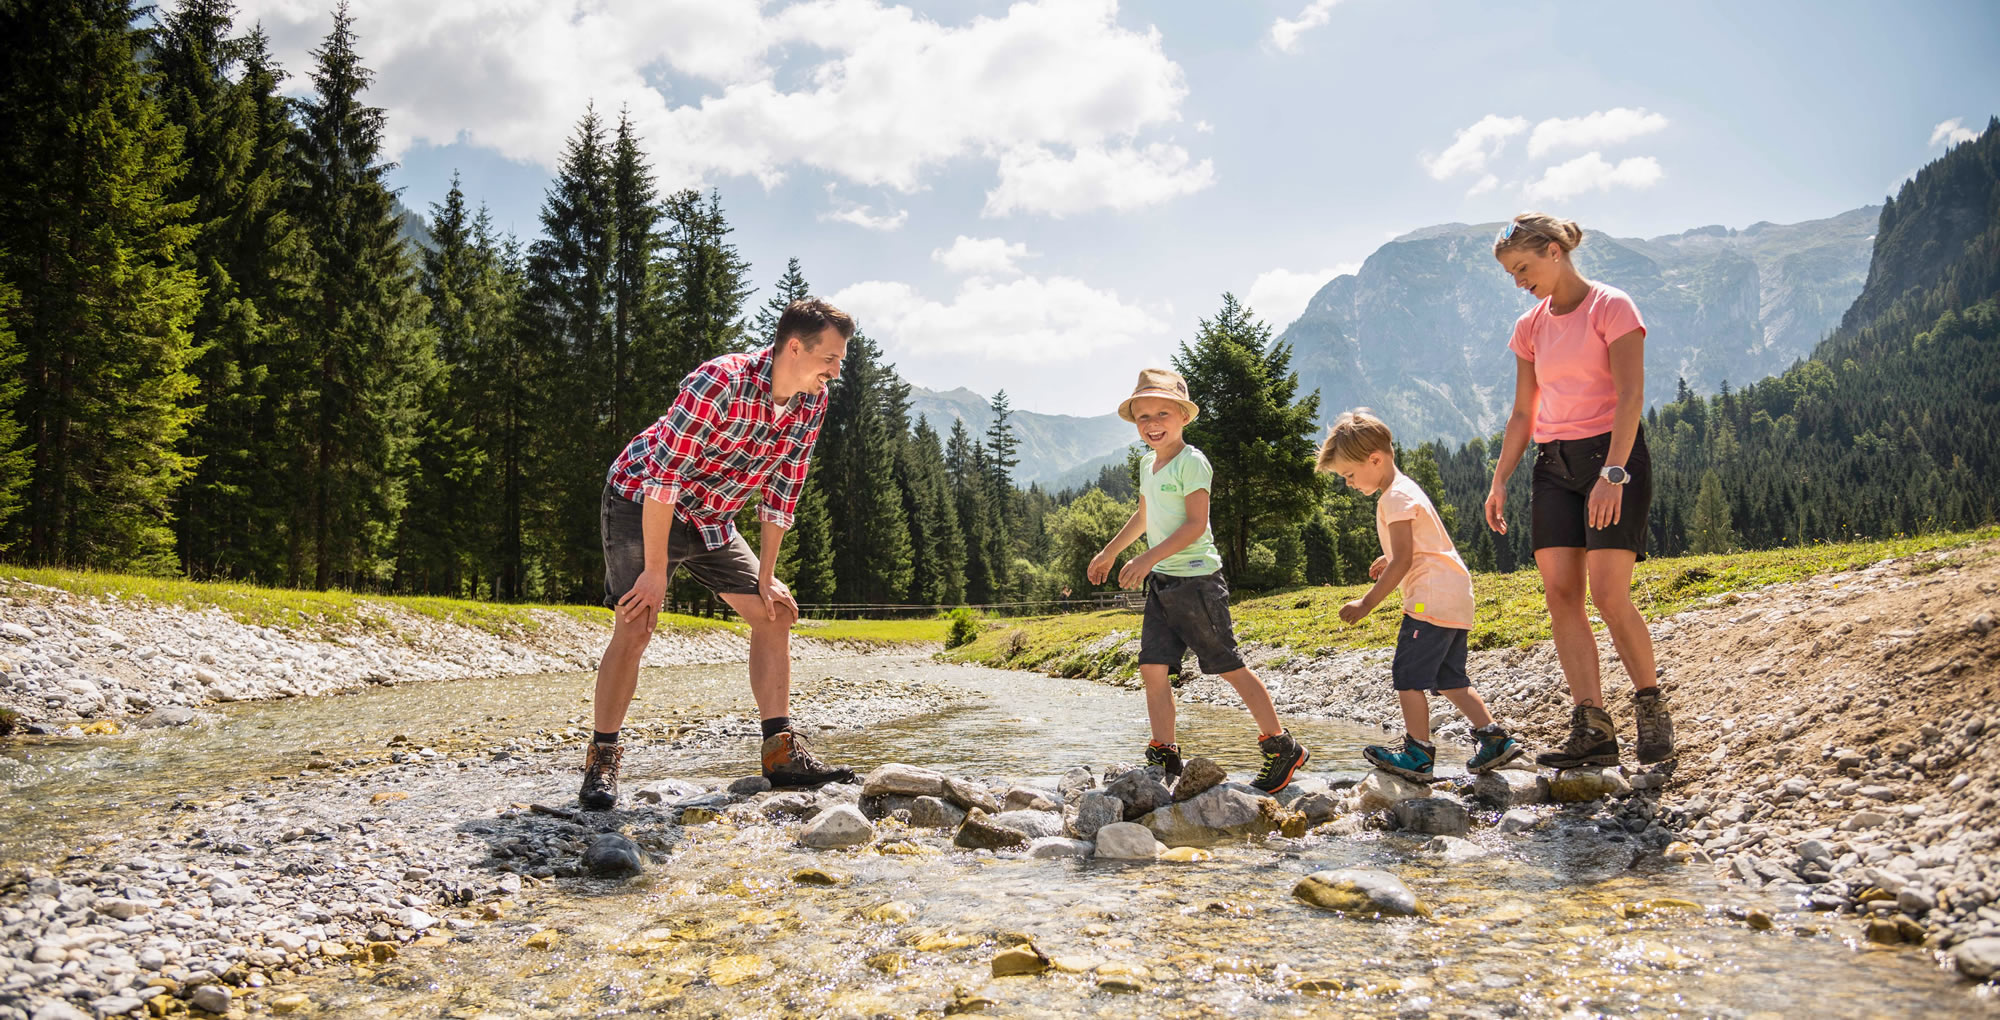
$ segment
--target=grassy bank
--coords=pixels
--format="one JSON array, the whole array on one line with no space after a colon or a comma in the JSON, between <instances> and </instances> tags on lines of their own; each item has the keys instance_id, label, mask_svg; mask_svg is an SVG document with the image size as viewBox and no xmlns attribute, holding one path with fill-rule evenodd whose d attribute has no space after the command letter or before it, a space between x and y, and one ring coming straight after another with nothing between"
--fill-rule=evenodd
<instances>
[{"instance_id":1,"label":"grassy bank","mask_svg":"<svg viewBox=\"0 0 2000 1020\"><path fill-rule=\"evenodd\" d=\"M1928 553L1959 560L2000 555L1991 541L2000 537L2000 527L1980 531L1742 553L1646 560L1635 571L1633 599L1649 620L1670 616L1710 597L1864 567L1881 560ZM1120 647L1139 632L1139 612L1115 610L986 623L975 641L944 653L947 660L1084 677L1128 676L1137 668ZM1341 649L1393 646L1397 616L1392 599L1359 624L1348 627L1338 619L1339 606L1366 593L1367 585L1300 588L1235 602L1232 613L1239 639L1311 656ZM1475 574L1477 621L1470 635L1471 648L1480 649L1528 645L1550 637L1540 578L1531 567L1506 574ZM1106 640L1116 632L1125 632L1117 641Z\"/></svg>"},{"instance_id":2,"label":"grassy bank","mask_svg":"<svg viewBox=\"0 0 2000 1020\"><path fill-rule=\"evenodd\" d=\"M59 589L81 597L135 599L198 610L214 607L243 623L311 636L330 637L341 634L396 632L395 612L508 637L531 637L542 625L541 612L560 613L610 629L612 611L596 606L517 604L416 596L395 596L271 588L227 582L209 582L65 569L0 566L0 590L18 581ZM877 621L803 621L797 633L820 639L883 645L905 643L943 643L948 625L942 619ZM683 630L720 630L747 633L747 626L739 622L676 614L663 614L662 627Z\"/></svg>"}]
</instances>

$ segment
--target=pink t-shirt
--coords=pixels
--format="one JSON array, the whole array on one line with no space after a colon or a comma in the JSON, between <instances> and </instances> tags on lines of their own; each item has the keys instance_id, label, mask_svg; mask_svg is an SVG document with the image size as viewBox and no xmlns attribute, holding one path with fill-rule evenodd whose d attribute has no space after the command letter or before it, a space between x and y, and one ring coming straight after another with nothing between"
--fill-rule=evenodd
<instances>
[{"instance_id":1,"label":"pink t-shirt","mask_svg":"<svg viewBox=\"0 0 2000 1020\"><path fill-rule=\"evenodd\" d=\"M1621 289L1593 282L1585 299L1569 313L1559 316L1551 313L1551 299L1545 299L1518 319L1509 346L1518 356L1533 363L1540 394L1532 432L1535 442L1586 438L1612 431L1618 399L1607 353L1612 342L1637 329L1643 336L1645 327L1631 298Z\"/></svg>"},{"instance_id":2,"label":"pink t-shirt","mask_svg":"<svg viewBox=\"0 0 2000 1020\"><path fill-rule=\"evenodd\" d=\"M1389 524L1406 519L1412 522L1414 562L1401 583L1404 614L1445 627L1470 630L1474 619L1474 600L1469 570L1457 551L1430 499L1415 481L1399 471L1377 500L1377 535L1385 555L1390 551Z\"/></svg>"}]
</instances>

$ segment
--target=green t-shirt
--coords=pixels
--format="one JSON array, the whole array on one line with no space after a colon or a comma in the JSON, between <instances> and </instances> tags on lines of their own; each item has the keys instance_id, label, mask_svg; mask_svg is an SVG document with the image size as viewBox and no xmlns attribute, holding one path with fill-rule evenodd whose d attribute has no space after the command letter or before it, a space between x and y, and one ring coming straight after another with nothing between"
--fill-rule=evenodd
<instances>
[{"instance_id":1,"label":"green t-shirt","mask_svg":"<svg viewBox=\"0 0 2000 1020\"><path fill-rule=\"evenodd\" d=\"M1200 450L1188 444L1176 456L1157 472L1152 469L1159 454L1150 452L1141 466L1141 488L1146 514L1148 544L1156 548L1187 521L1186 497L1189 492L1211 489L1212 467ZM1153 570L1164 574L1187 577L1207 575L1218 571L1222 564L1209 527L1205 527L1201 535L1191 544L1159 563Z\"/></svg>"}]
</instances>

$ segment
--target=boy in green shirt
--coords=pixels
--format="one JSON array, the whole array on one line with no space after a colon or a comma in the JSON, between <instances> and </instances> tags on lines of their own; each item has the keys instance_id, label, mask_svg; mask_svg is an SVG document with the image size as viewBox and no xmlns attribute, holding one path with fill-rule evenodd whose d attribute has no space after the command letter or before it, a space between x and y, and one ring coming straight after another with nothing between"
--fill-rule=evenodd
<instances>
[{"instance_id":1,"label":"boy in green shirt","mask_svg":"<svg viewBox=\"0 0 2000 1020\"><path fill-rule=\"evenodd\" d=\"M1162 369L1143 369L1133 395L1119 405L1119 416L1136 425L1140 437L1153 452L1141 464L1140 506L1117 535L1091 561L1087 575L1093 584L1103 583L1120 553L1145 533L1150 548L1127 563L1118 575L1119 586L1133 590L1145 583L1148 593L1142 623L1139 663L1153 735L1145 760L1175 778L1181 771L1171 678L1179 673L1184 654L1192 648L1203 673L1219 674L1234 687L1259 725L1263 766L1252 786L1271 794L1283 790L1311 755L1282 727L1267 689L1239 656L1230 618L1227 586L1208 522L1212 468L1201 451L1184 443L1183 430L1199 413L1180 374Z\"/></svg>"}]
</instances>

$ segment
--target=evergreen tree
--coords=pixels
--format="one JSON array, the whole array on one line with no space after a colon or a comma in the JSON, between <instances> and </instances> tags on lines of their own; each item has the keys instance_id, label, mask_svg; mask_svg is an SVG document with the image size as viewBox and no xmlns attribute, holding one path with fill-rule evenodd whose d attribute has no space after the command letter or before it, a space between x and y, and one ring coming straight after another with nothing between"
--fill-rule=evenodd
<instances>
[{"instance_id":1,"label":"evergreen tree","mask_svg":"<svg viewBox=\"0 0 2000 1020\"><path fill-rule=\"evenodd\" d=\"M1012 595L1013 538L1019 513L1010 471L1019 463L1016 453L1018 441L1009 422L1011 408L1005 390L1000 390L990 401L992 420L986 430L982 450L986 493L979 533L984 543L984 558L991 599L1003 599Z\"/></svg>"},{"instance_id":2,"label":"evergreen tree","mask_svg":"<svg viewBox=\"0 0 2000 1020\"><path fill-rule=\"evenodd\" d=\"M1314 513L1301 530L1301 536L1305 558L1304 577L1307 584L1324 585L1339 583L1342 575L1337 539L1331 526L1323 513Z\"/></svg>"},{"instance_id":3,"label":"evergreen tree","mask_svg":"<svg viewBox=\"0 0 2000 1020\"><path fill-rule=\"evenodd\" d=\"M9 551L10 522L23 508L22 492L30 481L30 451L20 446L23 429L15 414L24 393L20 370L24 357L16 340L11 323L18 302L15 289L0 283L0 554ZM7 262L4 250L0 250L0 266Z\"/></svg>"},{"instance_id":4,"label":"evergreen tree","mask_svg":"<svg viewBox=\"0 0 2000 1020\"><path fill-rule=\"evenodd\" d=\"M795 598L802 606L828 603L834 601L836 586L832 524L827 501L816 473L808 475L795 516L794 525L780 549L779 574L785 578Z\"/></svg>"},{"instance_id":5,"label":"evergreen tree","mask_svg":"<svg viewBox=\"0 0 2000 1020\"><path fill-rule=\"evenodd\" d=\"M671 265L669 313L675 351L665 366L667 382L674 387L693 367L722 354L755 346L757 341L747 338L741 310L751 290L747 283L748 265L727 240L731 229L722 212L719 193L712 192L705 198L699 191L685 190L669 196L665 204L665 249Z\"/></svg>"},{"instance_id":6,"label":"evergreen tree","mask_svg":"<svg viewBox=\"0 0 2000 1020\"><path fill-rule=\"evenodd\" d=\"M493 503L486 508L492 536L486 546L485 568L492 577L492 593L497 599L522 599L526 589L530 478L536 401L537 353L545 350L538 338L528 335L534 320L525 314L526 263L519 245L511 236L503 242L492 236L490 220L483 211L474 227L479 247L494 270L496 303L491 344L482 346L477 360L475 389L488 411L487 424L479 433L485 441Z\"/></svg>"},{"instance_id":7,"label":"evergreen tree","mask_svg":"<svg viewBox=\"0 0 2000 1020\"><path fill-rule=\"evenodd\" d=\"M778 320L791 302L811 296L810 286L803 276L799 258L791 257L771 297L767 299L741 336L739 349L751 349L774 342Z\"/></svg>"},{"instance_id":8,"label":"evergreen tree","mask_svg":"<svg viewBox=\"0 0 2000 1020\"><path fill-rule=\"evenodd\" d=\"M627 113L621 112L611 151L610 184L612 233L611 290L611 387L608 412L610 438L629 439L662 413L663 371L673 360L663 289L670 265L658 261L664 242L657 229L661 217L654 182Z\"/></svg>"},{"instance_id":9,"label":"evergreen tree","mask_svg":"<svg viewBox=\"0 0 2000 1020\"><path fill-rule=\"evenodd\" d=\"M137 58L142 36L132 26L139 12L124 0L53 0L49 3L0 5L0 163L7 185L0 193L0 287L11 288L16 303L8 320L20 350L20 394L4 414L25 431L31 463L24 508L0 544L17 546L29 561L163 572L176 568L170 519L171 500L191 467L180 444L195 413L190 324L200 304L199 284L190 261L190 206L171 195L183 171L181 134L147 93L150 78ZM8 442L1 463L23 448Z\"/></svg>"},{"instance_id":10,"label":"evergreen tree","mask_svg":"<svg viewBox=\"0 0 2000 1020\"><path fill-rule=\"evenodd\" d=\"M902 444L897 474L903 490L906 518L910 524L913 553L912 581L905 601L933 605L955 605L964 601L964 569L965 547L946 467L941 439L925 418L919 417L915 432Z\"/></svg>"},{"instance_id":11,"label":"evergreen tree","mask_svg":"<svg viewBox=\"0 0 2000 1020\"><path fill-rule=\"evenodd\" d=\"M1431 499L1448 534L1457 532L1458 512L1455 505L1447 501L1435 449L1432 444L1424 443L1412 450L1398 449L1397 456L1399 470L1417 483Z\"/></svg>"},{"instance_id":12,"label":"evergreen tree","mask_svg":"<svg viewBox=\"0 0 2000 1020\"><path fill-rule=\"evenodd\" d=\"M1737 546L1736 536L1731 525L1731 513L1723 495L1721 481L1712 467L1702 477L1690 532L1692 551L1697 554L1724 553L1734 551Z\"/></svg>"},{"instance_id":13,"label":"evergreen tree","mask_svg":"<svg viewBox=\"0 0 2000 1020\"><path fill-rule=\"evenodd\" d=\"M907 593L913 576L911 529L906 518L900 487L893 482L906 419L889 410L907 399L907 384L902 384L873 341L858 329L850 342L840 381L836 384L815 451L816 471L825 486L832 520L837 602L878 603L897 601Z\"/></svg>"},{"instance_id":14,"label":"evergreen tree","mask_svg":"<svg viewBox=\"0 0 2000 1020\"><path fill-rule=\"evenodd\" d=\"M983 448L974 442L961 419L955 419L945 449L945 460L960 524L964 537L965 559L965 601L972 604L984 604L994 601L995 590L992 572L989 568L989 543L986 532L991 519L990 501L988 493L990 483L986 473Z\"/></svg>"}]
</instances>

